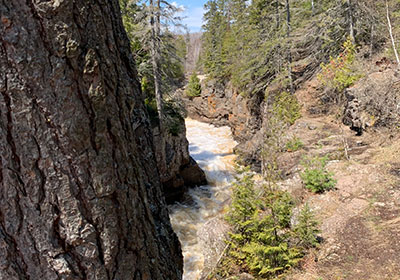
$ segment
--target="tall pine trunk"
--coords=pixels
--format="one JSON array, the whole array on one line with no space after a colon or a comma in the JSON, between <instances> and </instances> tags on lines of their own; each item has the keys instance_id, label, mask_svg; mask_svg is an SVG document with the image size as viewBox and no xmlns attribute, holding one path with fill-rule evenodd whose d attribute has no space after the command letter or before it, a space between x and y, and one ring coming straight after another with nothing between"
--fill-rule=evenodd
<instances>
[{"instance_id":1,"label":"tall pine trunk","mask_svg":"<svg viewBox=\"0 0 400 280\"><path fill-rule=\"evenodd\" d=\"M0 0L0 204L0 279L181 279L182 261L179 243L171 228L152 149L152 138L127 38L123 29L117 0L64 1Z\"/></svg>"},{"instance_id":2,"label":"tall pine trunk","mask_svg":"<svg viewBox=\"0 0 400 280\"><path fill-rule=\"evenodd\" d=\"M279 0L276 0L275 3L276 21L276 25L277 31L280 27L280 17L279 4Z\"/></svg>"},{"instance_id":3,"label":"tall pine trunk","mask_svg":"<svg viewBox=\"0 0 400 280\"><path fill-rule=\"evenodd\" d=\"M294 91L294 88L292 70L292 64L291 45L290 39L291 33L291 21L290 4L290 0L286 0L286 4L287 24L287 39L288 41L287 46L288 50L287 50L288 70L288 74L290 86L290 91L293 95Z\"/></svg>"},{"instance_id":4,"label":"tall pine trunk","mask_svg":"<svg viewBox=\"0 0 400 280\"><path fill-rule=\"evenodd\" d=\"M349 35L351 40L353 44L355 44L355 40L354 25L353 10L353 6L351 0L347 0L348 17L349 23Z\"/></svg>"},{"instance_id":5,"label":"tall pine trunk","mask_svg":"<svg viewBox=\"0 0 400 280\"><path fill-rule=\"evenodd\" d=\"M311 5L312 15L316 14L315 13L315 5L314 0L311 0Z\"/></svg>"},{"instance_id":6,"label":"tall pine trunk","mask_svg":"<svg viewBox=\"0 0 400 280\"><path fill-rule=\"evenodd\" d=\"M394 54L395 54L396 61L398 66L399 69L400 67L400 61L396 46L395 39L394 40L393 30L390 18L389 8L388 1L386 0L386 15L388 27L390 37Z\"/></svg>"},{"instance_id":7,"label":"tall pine trunk","mask_svg":"<svg viewBox=\"0 0 400 280\"><path fill-rule=\"evenodd\" d=\"M161 26L160 17L160 0L150 0L151 18L150 16L151 34L151 48L152 64L154 81L155 89L155 94L160 127L160 131L163 132L164 124L164 117L163 102L161 84L161 56L160 33L160 24ZM156 1L156 3L153 2Z\"/></svg>"}]
</instances>

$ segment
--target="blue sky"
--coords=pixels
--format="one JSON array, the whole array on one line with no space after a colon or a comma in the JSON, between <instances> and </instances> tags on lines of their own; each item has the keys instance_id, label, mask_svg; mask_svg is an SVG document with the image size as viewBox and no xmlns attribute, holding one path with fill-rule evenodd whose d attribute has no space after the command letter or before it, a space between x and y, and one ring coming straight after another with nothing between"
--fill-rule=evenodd
<instances>
[{"instance_id":1,"label":"blue sky","mask_svg":"<svg viewBox=\"0 0 400 280\"><path fill-rule=\"evenodd\" d=\"M175 0L172 2L175 2L177 6L182 6L186 9L185 10L182 14L182 16L186 18L184 18L183 23L187 25L190 30L190 32L196 32L200 31L204 10L204 4L208 1L206 0Z\"/></svg>"}]
</instances>

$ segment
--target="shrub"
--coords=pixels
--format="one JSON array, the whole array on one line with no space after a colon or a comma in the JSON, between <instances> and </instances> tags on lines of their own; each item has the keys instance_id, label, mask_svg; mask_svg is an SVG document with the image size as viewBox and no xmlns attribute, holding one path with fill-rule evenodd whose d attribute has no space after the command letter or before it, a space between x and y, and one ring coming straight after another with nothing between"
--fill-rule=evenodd
<instances>
[{"instance_id":1,"label":"shrub","mask_svg":"<svg viewBox=\"0 0 400 280\"><path fill-rule=\"evenodd\" d=\"M170 134L174 136L178 136L182 131L184 128L184 112L180 105L176 100L171 99L169 100L165 100L164 102L165 124L167 130Z\"/></svg>"},{"instance_id":2,"label":"shrub","mask_svg":"<svg viewBox=\"0 0 400 280\"><path fill-rule=\"evenodd\" d=\"M301 111L301 106L298 102L297 98L289 92L285 91L275 96L272 107L272 112L278 120L282 121L285 124L293 125L295 121L301 117L300 109Z\"/></svg>"},{"instance_id":3,"label":"shrub","mask_svg":"<svg viewBox=\"0 0 400 280\"><path fill-rule=\"evenodd\" d=\"M286 143L286 149L288 152L292 152L296 151L300 149L304 146L304 144L301 140L301 139L297 137L294 137Z\"/></svg>"},{"instance_id":4,"label":"shrub","mask_svg":"<svg viewBox=\"0 0 400 280\"><path fill-rule=\"evenodd\" d=\"M226 216L227 221L234 226L239 235L235 239L240 243L247 238L247 235L250 230L249 227L253 225L254 217L257 213L257 204L256 195L254 187L254 183L253 174L245 173L241 179L237 178L233 186L232 202L230 208L229 212Z\"/></svg>"},{"instance_id":5,"label":"shrub","mask_svg":"<svg viewBox=\"0 0 400 280\"><path fill-rule=\"evenodd\" d=\"M326 64L324 63L321 64L322 72L317 76L322 83L322 84L337 91L338 92L342 92L346 88L353 85L357 81L362 77L354 68L354 64L356 51L356 48L349 37L343 44L342 49L343 49L339 56L335 58L330 57L330 62Z\"/></svg>"},{"instance_id":6,"label":"shrub","mask_svg":"<svg viewBox=\"0 0 400 280\"><path fill-rule=\"evenodd\" d=\"M301 178L306 188L315 193L322 193L333 188L336 184L336 181L333 177L333 173L327 171L325 167L328 159L328 157L317 157L309 158L305 159L302 163L305 169L300 175Z\"/></svg>"},{"instance_id":7,"label":"shrub","mask_svg":"<svg viewBox=\"0 0 400 280\"><path fill-rule=\"evenodd\" d=\"M195 72L193 72L189 79L189 82L185 91L186 95L189 97L197 97L201 95L201 86L200 81Z\"/></svg>"},{"instance_id":8,"label":"shrub","mask_svg":"<svg viewBox=\"0 0 400 280\"><path fill-rule=\"evenodd\" d=\"M318 245L317 235L321 232L318 228L319 224L310 208L308 204L305 204L299 214L298 222L294 229L295 234L298 239L298 246L308 249Z\"/></svg>"},{"instance_id":9,"label":"shrub","mask_svg":"<svg viewBox=\"0 0 400 280\"><path fill-rule=\"evenodd\" d=\"M291 239L292 233L290 227L290 221L294 204L290 195L286 192L266 187L263 188L263 193L257 194L257 193L252 175L244 174L234 185L232 203L226 218L229 223L234 226L235 231L230 234L231 240L227 243L230 245L229 256L235 260L237 264L261 277L272 277L281 274L298 263L304 254L301 249L292 245Z\"/></svg>"},{"instance_id":10,"label":"shrub","mask_svg":"<svg viewBox=\"0 0 400 280\"><path fill-rule=\"evenodd\" d=\"M152 125L152 127L154 127L158 125L159 119L158 114L156 100L153 98L149 97L145 99L145 103L146 109L149 115L150 121Z\"/></svg>"},{"instance_id":11,"label":"shrub","mask_svg":"<svg viewBox=\"0 0 400 280\"><path fill-rule=\"evenodd\" d=\"M184 113L180 107L179 109L179 104L174 100L164 100L164 107L165 127L167 132L176 137L181 132L184 127ZM159 125L159 118L157 108L156 100L149 97L145 99L145 104L147 111L149 115L150 121L153 128Z\"/></svg>"}]
</instances>

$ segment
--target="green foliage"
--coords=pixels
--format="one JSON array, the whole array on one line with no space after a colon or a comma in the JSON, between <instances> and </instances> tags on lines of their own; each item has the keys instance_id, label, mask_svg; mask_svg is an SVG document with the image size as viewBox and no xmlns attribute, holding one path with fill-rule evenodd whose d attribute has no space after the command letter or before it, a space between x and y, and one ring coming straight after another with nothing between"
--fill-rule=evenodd
<instances>
[{"instance_id":1,"label":"green foliage","mask_svg":"<svg viewBox=\"0 0 400 280\"><path fill-rule=\"evenodd\" d=\"M334 188L336 184L336 180L333 177L333 173L326 171L326 165L329 157L320 157L306 158L302 163L305 169L300 175L301 178L306 188L315 193L322 193L326 191Z\"/></svg>"},{"instance_id":2,"label":"green foliage","mask_svg":"<svg viewBox=\"0 0 400 280\"><path fill-rule=\"evenodd\" d=\"M281 92L281 93L273 97L272 112L278 120L279 120L284 124L293 125L297 119L301 118L301 106L298 102L295 96L289 92ZM268 99L269 97L267 94L266 98Z\"/></svg>"},{"instance_id":3,"label":"green foliage","mask_svg":"<svg viewBox=\"0 0 400 280\"><path fill-rule=\"evenodd\" d=\"M227 54L228 56L227 48L224 41L229 38L227 30L228 30L228 0L210 0L205 5L206 11L204 15L205 24L202 26L205 31L203 35L203 43L202 64L205 71L211 78L215 78L223 80L226 76L226 72Z\"/></svg>"},{"instance_id":4,"label":"green foliage","mask_svg":"<svg viewBox=\"0 0 400 280\"><path fill-rule=\"evenodd\" d=\"M290 81L289 76L289 68L295 70L296 66L305 66L307 74L314 72L320 63L337 56L343 43L349 35L350 18L351 19L357 44L371 46L375 49L383 45L386 30L384 24L385 20L382 8L382 1L351 1L352 8L348 7L348 1L315 0L313 9L311 5L311 0L290 1L290 33L288 29L285 1L271 0L267 1L263 0L244 1L240 0L209 0L205 6L203 46L203 52L201 58L204 72L211 78L217 79L221 82L229 80L245 96L262 93L277 78ZM341 87L350 85L357 80L357 76L344 70L338 72L334 86ZM298 72L293 75L295 80L303 74ZM280 84L282 90L289 90L284 84ZM292 53L292 64L289 58L288 53ZM393 7L391 11L397 11L398 5Z\"/></svg>"},{"instance_id":5,"label":"green foliage","mask_svg":"<svg viewBox=\"0 0 400 280\"><path fill-rule=\"evenodd\" d=\"M264 242L256 241L252 241L244 246L243 251L248 254L246 259L249 270L256 272L258 276L265 277L272 277L280 274L292 267L296 266L302 257L301 251L295 247L289 247L288 243L273 239L272 236L272 232L263 232Z\"/></svg>"},{"instance_id":6,"label":"green foliage","mask_svg":"<svg viewBox=\"0 0 400 280\"><path fill-rule=\"evenodd\" d=\"M362 77L354 68L354 64L356 51L356 48L349 37L343 44L342 48L342 52L335 58L330 57L330 62L326 64L324 63L321 64L322 72L317 76L323 84L328 87L334 89L338 92L342 92L346 88L353 85L357 81Z\"/></svg>"},{"instance_id":7,"label":"green foliage","mask_svg":"<svg viewBox=\"0 0 400 280\"><path fill-rule=\"evenodd\" d=\"M145 101L145 106L150 118L150 122L153 128L159 124L158 117L159 119L158 114L156 100L153 98L146 98Z\"/></svg>"},{"instance_id":8,"label":"green foliage","mask_svg":"<svg viewBox=\"0 0 400 280\"><path fill-rule=\"evenodd\" d=\"M188 97L197 97L201 95L201 86L200 81L195 72L193 72L189 79L189 83L188 84L185 92Z\"/></svg>"},{"instance_id":9,"label":"green foliage","mask_svg":"<svg viewBox=\"0 0 400 280\"><path fill-rule=\"evenodd\" d=\"M184 114L183 109L179 107L177 102L175 100L171 99L169 100L164 101L165 119L165 124L167 128L169 133L174 136L178 136L178 135L184 128Z\"/></svg>"},{"instance_id":10,"label":"green foliage","mask_svg":"<svg viewBox=\"0 0 400 280\"><path fill-rule=\"evenodd\" d=\"M236 227L237 230L242 233L246 233L250 222L253 218L257 211L256 192L255 194L253 175L249 174L245 174L242 178L236 180L236 181L233 185L232 203L230 207L230 210L226 217L227 221Z\"/></svg>"},{"instance_id":11,"label":"green foliage","mask_svg":"<svg viewBox=\"0 0 400 280\"><path fill-rule=\"evenodd\" d=\"M171 135L176 136L181 132L184 126L184 119L182 110L178 107L176 102L173 100L168 100L164 102L165 124L168 131ZM154 98L149 97L145 99L145 105L150 118L150 121L153 128L159 125L159 118L156 101Z\"/></svg>"},{"instance_id":12,"label":"green foliage","mask_svg":"<svg viewBox=\"0 0 400 280\"><path fill-rule=\"evenodd\" d=\"M295 234L298 239L298 246L301 246L303 248L309 248L316 247L318 244L317 235L321 232L318 228L319 224L311 210L308 204L305 204L301 210L298 217L298 224L295 226L294 231Z\"/></svg>"},{"instance_id":13,"label":"green foliage","mask_svg":"<svg viewBox=\"0 0 400 280\"><path fill-rule=\"evenodd\" d=\"M256 190L253 176L245 172L234 184L232 199L232 203L226 218L229 223L234 227L235 231L229 234L231 238L228 244L230 245L229 256L235 260L237 264L260 277L269 278L274 277L283 273L290 268L296 266L303 256L303 249L307 247L302 244L306 244L310 239L306 239L300 246L293 246L292 237L296 235L303 237L303 227L298 227L301 229L291 229L290 222L294 203L289 193L272 188L267 185L263 186L261 193ZM311 227L309 230L315 233L317 224L311 223L306 218L304 223L302 219L302 226L306 223Z\"/></svg>"},{"instance_id":14,"label":"green foliage","mask_svg":"<svg viewBox=\"0 0 400 280\"><path fill-rule=\"evenodd\" d=\"M130 40L131 51L133 55L143 91L146 97L152 98L154 95L154 79L151 58L150 44L151 40L149 27L150 19L149 7L145 1L139 1L119 0L124 27ZM169 31L168 24L172 22L178 23L179 19L176 14L179 10L166 2L162 2L161 7L161 16L162 28L162 32L159 37L161 51L161 67L160 71L162 80L162 92L167 93L182 85L184 78L184 67L183 63L186 55L186 42L183 35L176 34Z\"/></svg>"},{"instance_id":15,"label":"green foliage","mask_svg":"<svg viewBox=\"0 0 400 280\"><path fill-rule=\"evenodd\" d=\"M301 139L297 137L293 137L293 138L289 140L286 144L286 150L290 152L298 151L300 149L304 146L304 144L301 140Z\"/></svg>"}]
</instances>

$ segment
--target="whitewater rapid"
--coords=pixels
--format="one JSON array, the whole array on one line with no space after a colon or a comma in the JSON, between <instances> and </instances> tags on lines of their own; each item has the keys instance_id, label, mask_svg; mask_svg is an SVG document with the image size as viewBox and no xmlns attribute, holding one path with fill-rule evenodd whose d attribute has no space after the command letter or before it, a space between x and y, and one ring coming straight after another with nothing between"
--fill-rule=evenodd
<instances>
[{"instance_id":1,"label":"whitewater rapid","mask_svg":"<svg viewBox=\"0 0 400 280\"><path fill-rule=\"evenodd\" d=\"M233 139L229 127L217 127L186 118L187 137L189 141L189 151L191 155L205 172L209 185L194 188L189 190L183 201L170 206L170 216L173 228L177 234L182 245L182 249L184 258L184 280L196 280L200 278L204 262L204 257L202 253L202 249L199 243L197 233L207 221L213 218L222 212L228 201L230 196L230 189L233 178L235 156L233 150L237 143Z\"/></svg>"}]
</instances>

